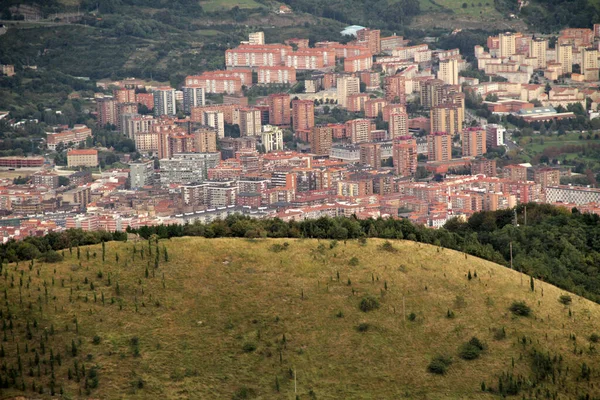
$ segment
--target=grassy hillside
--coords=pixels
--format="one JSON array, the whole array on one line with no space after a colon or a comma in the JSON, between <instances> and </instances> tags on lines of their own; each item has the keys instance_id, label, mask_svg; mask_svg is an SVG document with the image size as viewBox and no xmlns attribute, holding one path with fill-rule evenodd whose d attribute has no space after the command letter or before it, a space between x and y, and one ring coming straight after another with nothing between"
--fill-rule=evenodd
<instances>
[{"instance_id":1,"label":"grassy hillside","mask_svg":"<svg viewBox=\"0 0 600 400\"><path fill-rule=\"evenodd\" d=\"M52 384L56 393L62 391L70 398L229 398L293 399L295 371L299 399L335 399L344 398L475 399L496 398L501 379L503 390L530 398L576 398L584 394L600 395L597 385L598 371L586 367L596 365L599 357L589 336L600 331L600 306L573 295L571 305L560 304L561 289L536 281L532 292L529 279L509 269L456 252L411 242L368 239L368 243L307 240L259 240L182 238L160 241L149 256L149 242L107 243L104 263L101 245L78 249L65 250L65 260L54 264L4 265L3 339L0 352L2 397L34 395L31 387L49 397ZM428 366L438 355L453 359L444 376L428 372ZM516 316L508 310L514 301L523 301L533 309L530 317ZM477 359L466 361L480 351L464 344L475 336L485 345ZM358 307L375 303L380 307L365 313Z\"/></svg>"}]
</instances>

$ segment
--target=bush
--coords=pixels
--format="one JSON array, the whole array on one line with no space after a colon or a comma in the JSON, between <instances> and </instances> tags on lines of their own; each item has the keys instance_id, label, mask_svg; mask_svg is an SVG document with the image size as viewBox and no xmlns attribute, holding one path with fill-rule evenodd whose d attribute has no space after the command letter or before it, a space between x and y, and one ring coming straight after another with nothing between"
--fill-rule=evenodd
<instances>
[{"instance_id":1,"label":"bush","mask_svg":"<svg viewBox=\"0 0 600 400\"><path fill-rule=\"evenodd\" d=\"M100 336L96 335L93 338L93 339L92 343L96 345L100 344L101 340Z\"/></svg>"},{"instance_id":2,"label":"bush","mask_svg":"<svg viewBox=\"0 0 600 400\"><path fill-rule=\"evenodd\" d=\"M359 309L364 312L367 312L372 311L379 308L380 306L378 299L372 296L366 296L361 299L359 306Z\"/></svg>"},{"instance_id":3,"label":"bush","mask_svg":"<svg viewBox=\"0 0 600 400\"><path fill-rule=\"evenodd\" d=\"M57 252L53 250L49 250L42 255L41 260L47 263L55 263L63 261L63 259L62 255Z\"/></svg>"},{"instance_id":4,"label":"bush","mask_svg":"<svg viewBox=\"0 0 600 400\"><path fill-rule=\"evenodd\" d=\"M442 375L446 373L449 367L452 363L451 358L444 356L436 356L430 363L427 368L428 371L432 373Z\"/></svg>"},{"instance_id":5,"label":"bush","mask_svg":"<svg viewBox=\"0 0 600 400\"><path fill-rule=\"evenodd\" d=\"M494 339L497 340L502 340L506 338L506 332L504 327L500 328L495 329L494 334Z\"/></svg>"},{"instance_id":6,"label":"bush","mask_svg":"<svg viewBox=\"0 0 600 400\"><path fill-rule=\"evenodd\" d=\"M521 301L516 301L518 302L513 302L509 308L510 311L514 314L518 316L523 316L528 317L531 313L531 309L525 302Z\"/></svg>"},{"instance_id":7,"label":"bush","mask_svg":"<svg viewBox=\"0 0 600 400\"><path fill-rule=\"evenodd\" d=\"M559 302L564 305L569 305L572 303L572 299L570 295L561 295L559 298Z\"/></svg>"},{"instance_id":8,"label":"bush","mask_svg":"<svg viewBox=\"0 0 600 400\"><path fill-rule=\"evenodd\" d=\"M289 245L286 241L283 245L278 243L274 244L270 247L270 251L277 253L282 251L287 250L287 249Z\"/></svg>"},{"instance_id":9,"label":"bush","mask_svg":"<svg viewBox=\"0 0 600 400\"><path fill-rule=\"evenodd\" d=\"M477 347L469 343L465 343L460 347L459 352L459 356L463 359L468 360L472 360L478 358L480 354L481 350Z\"/></svg>"},{"instance_id":10,"label":"bush","mask_svg":"<svg viewBox=\"0 0 600 400\"><path fill-rule=\"evenodd\" d=\"M597 343L600 341L600 336L598 334L594 333L590 335L589 340L590 342Z\"/></svg>"},{"instance_id":11,"label":"bush","mask_svg":"<svg viewBox=\"0 0 600 400\"><path fill-rule=\"evenodd\" d=\"M365 332L369 330L370 326L368 323L361 323L357 326L357 330L360 332Z\"/></svg>"},{"instance_id":12,"label":"bush","mask_svg":"<svg viewBox=\"0 0 600 400\"><path fill-rule=\"evenodd\" d=\"M250 353L255 351L257 347L256 344L255 344L251 342L246 342L243 346L243 348L242 348L245 353Z\"/></svg>"},{"instance_id":13,"label":"bush","mask_svg":"<svg viewBox=\"0 0 600 400\"><path fill-rule=\"evenodd\" d=\"M256 392L253 388L243 387L236 391L232 398L234 400L239 400L248 399L256 397Z\"/></svg>"},{"instance_id":14,"label":"bush","mask_svg":"<svg viewBox=\"0 0 600 400\"><path fill-rule=\"evenodd\" d=\"M389 252L396 252L397 250L390 241L385 241L380 247L381 250Z\"/></svg>"},{"instance_id":15,"label":"bush","mask_svg":"<svg viewBox=\"0 0 600 400\"><path fill-rule=\"evenodd\" d=\"M359 259L356 257L352 257L349 262L350 266L358 266L359 264Z\"/></svg>"},{"instance_id":16,"label":"bush","mask_svg":"<svg viewBox=\"0 0 600 400\"><path fill-rule=\"evenodd\" d=\"M417 316L416 315L414 312L412 312L409 314L409 318L408 316L409 321L415 321Z\"/></svg>"}]
</instances>

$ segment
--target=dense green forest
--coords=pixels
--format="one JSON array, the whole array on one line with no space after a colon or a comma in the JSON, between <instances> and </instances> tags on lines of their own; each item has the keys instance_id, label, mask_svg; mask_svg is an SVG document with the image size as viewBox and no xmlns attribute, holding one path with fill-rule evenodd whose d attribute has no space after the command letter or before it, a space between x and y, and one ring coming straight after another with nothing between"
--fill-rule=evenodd
<instances>
[{"instance_id":1,"label":"dense green forest","mask_svg":"<svg viewBox=\"0 0 600 400\"><path fill-rule=\"evenodd\" d=\"M374 237L392 239L403 239L436 245L465 252L506 266L510 265L510 242L513 248L513 268L600 303L600 216L573 211L542 204L526 204L511 210L476 213L465 222L450 220L443 229L435 230L411 224L408 220L381 219L327 218L287 223L277 219L256 220L238 216L234 216L208 224L166 225L129 230L147 239L154 234L162 238L186 236L220 237L273 238L313 238L343 240ZM52 233L44 237L28 238L21 242L10 242L0 247L0 257L9 261L26 260L41 257L46 253L80 245L97 243L109 240L125 240L124 234L94 233L70 230L63 233ZM527 207L527 218L525 222L525 207Z\"/></svg>"}]
</instances>

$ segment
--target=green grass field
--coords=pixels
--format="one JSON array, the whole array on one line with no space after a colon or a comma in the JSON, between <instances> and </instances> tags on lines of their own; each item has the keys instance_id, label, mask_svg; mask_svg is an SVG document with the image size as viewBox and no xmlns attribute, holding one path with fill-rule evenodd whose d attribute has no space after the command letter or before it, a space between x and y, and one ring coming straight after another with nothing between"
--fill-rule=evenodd
<instances>
[{"instance_id":1,"label":"green grass field","mask_svg":"<svg viewBox=\"0 0 600 400\"><path fill-rule=\"evenodd\" d=\"M497 11L494 6L494 2L490 0L473 1L459 0L420 0L421 9L424 13L431 12L440 12L446 9L452 10L455 14L462 15L478 16L485 15L486 17L492 14L497 14ZM463 7L463 3L468 6Z\"/></svg>"},{"instance_id":2,"label":"green grass field","mask_svg":"<svg viewBox=\"0 0 600 400\"><path fill-rule=\"evenodd\" d=\"M228 10L236 6L240 8L260 8L265 7L257 2L253 0L201 0L200 3L204 10L208 12L211 12L224 10Z\"/></svg>"},{"instance_id":3,"label":"green grass field","mask_svg":"<svg viewBox=\"0 0 600 400\"><path fill-rule=\"evenodd\" d=\"M394 241L392 251L382 250L383 240L369 239L365 247L354 241L208 239L182 238L160 241L157 269L155 244L150 256L148 242L107 243L104 263L100 244L89 248L65 250L65 260L56 264L26 263L5 265L1 279L4 284L2 362L9 371L23 369L14 380L27 390L3 389L0 397L20 396L48 398L52 380L57 394L62 389L65 398L160 399L191 398L214 399L294 399L294 371L299 399L493 399L499 395L481 391L481 382L496 389L500 375L504 372L531 376L533 350L563 358L553 370L561 373L538 384L535 390L524 385L517 397L547 390L563 399L574 398L574 392L599 396L599 387L579 378L583 364L597 366L599 357L588 338L593 333L600 333L600 306L575 295L569 308L559 303L560 289L538 281L532 293L528 278L506 268L449 250L407 241ZM487 344L479 359L468 361L458 358L458 347L475 335ZM427 373L428 363L438 355L452 356L453 361L445 376ZM531 317L516 317L507 309L515 301L525 301L533 310ZM361 312L358 305L367 294L377 299L381 307L371 312ZM599 373L593 368L590 381L597 381ZM506 338L494 337L504 328ZM450 309L455 318L447 318Z\"/></svg>"}]
</instances>

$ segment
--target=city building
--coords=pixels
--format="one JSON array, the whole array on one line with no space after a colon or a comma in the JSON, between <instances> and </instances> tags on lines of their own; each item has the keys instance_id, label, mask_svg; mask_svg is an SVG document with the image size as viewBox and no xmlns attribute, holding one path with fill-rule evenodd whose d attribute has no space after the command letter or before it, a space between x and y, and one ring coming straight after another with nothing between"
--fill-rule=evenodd
<instances>
[{"instance_id":1,"label":"city building","mask_svg":"<svg viewBox=\"0 0 600 400\"><path fill-rule=\"evenodd\" d=\"M46 134L46 143L49 150L56 150L57 144L62 144L66 147L71 146L76 147L83 143L85 143L87 139L92 136L92 130L85 125L80 124L76 124L72 129L64 129L60 126L60 130Z\"/></svg>"},{"instance_id":2,"label":"city building","mask_svg":"<svg viewBox=\"0 0 600 400\"><path fill-rule=\"evenodd\" d=\"M264 67L257 67L258 81L259 84L288 84L292 85L297 82L296 77L296 71L293 67L279 66L262 66Z\"/></svg>"},{"instance_id":3,"label":"city building","mask_svg":"<svg viewBox=\"0 0 600 400\"><path fill-rule=\"evenodd\" d=\"M381 53L381 35L380 30L376 30L366 28L356 31L357 40L362 44L363 43L369 50L373 54L377 54Z\"/></svg>"},{"instance_id":4,"label":"city building","mask_svg":"<svg viewBox=\"0 0 600 400\"><path fill-rule=\"evenodd\" d=\"M154 178L154 160L144 161L134 162L130 163L130 170L129 175L130 185L131 189L138 189L148 185L152 185Z\"/></svg>"},{"instance_id":5,"label":"city building","mask_svg":"<svg viewBox=\"0 0 600 400\"><path fill-rule=\"evenodd\" d=\"M176 109L176 102L175 89L168 87L162 87L155 89L154 94L154 116L175 116L177 112Z\"/></svg>"},{"instance_id":6,"label":"city building","mask_svg":"<svg viewBox=\"0 0 600 400\"><path fill-rule=\"evenodd\" d=\"M314 102L310 100L292 100L292 122L294 131L309 131L315 126L314 117L315 111L314 106Z\"/></svg>"},{"instance_id":7,"label":"city building","mask_svg":"<svg viewBox=\"0 0 600 400\"><path fill-rule=\"evenodd\" d=\"M486 129L486 147L490 149L495 147L504 146L504 138L506 130L502 125L492 124L488 124L485 129Z\"/></svg>"},{"instance_id":8,"label":"city building","mask_svg":"<svg viewBox=\"0 0 600 400\"><path fill-rule=\"evenodd\" d=\"M209 126L215 129L217 133L217 137L220 139L225 137L224 118L224 113L217 111L207 111L202 113L202 124Z\"/></svg>"},{"instance_id":9,"label":"city building","mask_svg":"<svg viewBox=\"0 0 600 400\"><path fill-rule=\"evenodd\" d=\"M439 62L439 69L438 73L437 78L442 81L446 84L453 85L459 85L459 78L458 71L459 73L458 64L458 60L455 58L451 58Z\"/></svg>"},{"instance_id":10,"label":"city building","mask_svg":"<svg viewBox=\"0 0 600 400\"><path fill-rule=\"evenodd\" d=\"M370 166L371 168L378 169L381 167L381 160L382 156L381 149L381 144L377 143L362 143L359 145L360 149L360 160L359 162L361 165Z\"/></svg>"},{"instance_id":11,"label":"city building","mask_svg":"<svg viewBox=\"0 0 600 400\"><path fill-rule=\"evenodd\" d=\"M416 173L417 165L417 142L412 136L402 136L396 138L393 143L393 156L392 154L394 168L397 174L403 177L412 176Z\"/></svg>"},{"instance_id":12,"label":"city building","mask_svg":"<svg viewBox=\"0 0 600 400\"><path fill-rule=\"evenodd\" d=\"M409 127L408 114L404 111L402 112L395 112L390 114L389 123L389 138L393 140L398 137L403 137L409 135Z\"/></svg>"},{"instance_id":13,"label":"city building","mask_svg":"<svg viewBox=\"0 0 600 400\"><path fill-rule=\"evenodd\" d=\"M240 136L255 136L260 135L261 131L261 113L259 109L253 108L243 108L239 110L239 118Z\"/></svg>"},{"instance_id":14,"label":"city building","mask_svg":"<svg viewBox=\"0 0 600 400\"><path fill-rule=\"evenodd\" d=\"M98 122L99 126L103 127L108 124L116 126L118 122L117 104L118 104L116 100L112 98L102 98L97 100Z\"/></svg>"},{"instance_id":15,"label":"city building","mask_svg":"<svg viewBox=\"0 0 600 400\"><path fill-rule=\"evenodd\" d=\"M430 123L431 125L430 132L445 132L450 135L453 136L460 133L463 129L464 117L464 109L454 105L441 105L432 108L430 112Z\"/></svg>"},{"instance_id":16,"label":"city building","mask_svg":"<svg viewBox=\"0 0 600 400\"><path fill-rule=\"evenodd\" d=\"M346 136L350 138L351 143L371 142L371 130L373 122L368 119L355 119L345 122L346 132Z\"/></svg>"},{"instance_id":17,"label":"city building","mask_svg":"<svg viewBox=\"0 0 600 400\"><path fill-rule=\"evenodd\" d=\"M360 80L358 77L350 76L344 76L337 78L336 84L337 86L336 91L338 103L341 107L347 107L347 102L348 96L360 93Z\"/></svg>"},{"instance_id":18,"label":"city building","mask_svg":"<svg viewBox=\"0 0 600 400\"><path fill-rule=\"evenodd\" d=\"M560 64L562 69L562 74L572 73L573 59L573 48L571 44L564 44L558 45L557 43L556 48L556 62Z\"/></svg>"},{"instance_id":19,"label":"city building","mask_svg":"<svg viewBox=\"0 0 600 400\"><path fill-rule=\"evenodd\" d=\"M31 182L35 187L43 186L47 187L51 189L55 189L59 187L59 177L56 173L41 171L31 175Z\"/></svg>"},{"instance_id":20,"label":"city building","mask_svg":"<svg viewBox=\"0 0 600 400\"><path fill-rule=\"evenodd\" d=\"M462 155L465 157L472 157L483 156L486 152L486 130L480 127L471 127L465 128L462 132Z\"/></svg>"},{"instance_id":21,"label":"city building","mask_svg":"<svg viewBox=\"0 0 600 400\"><path fill-rule=\"evenodd\" d=\"M270 125L266 125L262 127L262 131L260 135L261 139L261 143L263 147L265 152L269 153L270 152L283 150L283 130L278 127Z\"/></svg>"},{"instance_id":22,"label":"city building","mask_svg":"<svg viewBox=\"0 0 600 400\"><path fill-rule=\"evenodd\" d=\"M269 109L269 124L277 126L290 126L291 120L290 103L291 99L289 94L282 94L273 94L269 95L267 100Z\"/></svg>"},{"instance_id":23,"label":"city building","mask_svg":"<svg viewBox=\"0 0 600 400\"><path fill-rule=\"evenodd\" d=\"M195 137L196 142L195 151L201 153L213 153L217 152L217 131L215 128L208 126L203 126L195 129L193 133Z\"/></svg>"},{"instance_id":24,"label":"city building","mask_svg":"<svg viewBox=\"0 0 600 400\"><path fill-rule=\"evenodd\" d=\"M330 151L331 151L333 135L332 128L327 126L318 125L313 128L311 132L309 141L311 146L311 152L317 155L329 155Z\"/></svg>"},{"instance_id":25,"label":"city building","mask_svg":"<svg viewBox=\"0 0 600 400\"><path fill-rule=\"evenodd\" d=\"M203 106L205 105L205 90L203 87L191 86L182 86L183 98L183 109L185 114L190 114L192 107Z\"/></svg>"},{"instance_id":26,"label":"city building","mask_svg":"<svg viewBox=\"0 0 600 400\"><path fill-rule=\"evenodd\" d=\"M69 150L67 154L67 163L68 167L96 167L99 165L98 160L98 151L94 149L76 149L72 150Z\"/></svg>"},{"instance_id":27,"label":"city building","mask_svg":"<svg viewBox=\"0 0 600 400\"><path fill-rule=\"evenodd\" d=\"M433 161L440 162L438 161L446 162L452 160L452 135L446 132L440 132L432 131L432 134L427 135L428 153L428 160Z\"/></svg>"},{"instance_id":28,"label":"city building","mask_svg":"<svg viewBox=\"0 0 600 400\"><path fill-rule=\"evenodd\" d=\"M162 185L190 183L191 182L203 182L207 177L209 168L214 168L219 164L221 157L220 153L178 153L169 158L159 160L160 166L160 181Z\"/></svg>"},{"instance_id":29,"label":"city building","mask_svg":"<svg viewBox=\"0 0 600 400\"><path fill-rule=\"evenodd\" d=\"M253 45L264 45L265 43L265 37L264 32L260 31L261 32L253 32L249 34L249 37L248 44Z\"/></svg>"}]
</instances>

